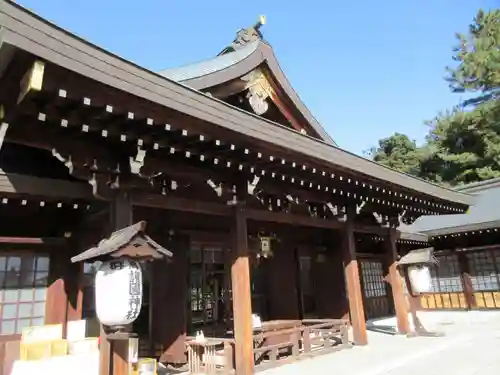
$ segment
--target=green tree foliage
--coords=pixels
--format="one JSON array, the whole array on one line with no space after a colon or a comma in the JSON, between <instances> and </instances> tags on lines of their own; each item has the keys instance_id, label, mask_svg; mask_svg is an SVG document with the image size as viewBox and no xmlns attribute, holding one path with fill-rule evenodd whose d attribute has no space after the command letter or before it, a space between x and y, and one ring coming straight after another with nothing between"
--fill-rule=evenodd
<instances>
[{"instance_id":1,"label":"green tree foliage","mask_svg":"<svg viewBox=\"0 0 500 375\"><path fill-rule=\"evenodd\" d=\"M449 74L448 80L451 88L454 92L471 92L479 95L470 101L472 104L481 103L493 99L498 98L500 86L500 8L489 12L479 11L470 26L467 34L457 34L458 45L454 49L453 60L458 63L458 67L447 68Z\"/></svg>"},{"instance_id":2,"label":"green tree foliage","mask_svg":"<svg viewBox=\"0 0 500 375\"><path fill-rule=\"evenodd\" d=\"M395 133L392 136L379 140L378 145L367 152L368 156L372 157L373 160L394 169L411 174L418 174L420 167L419 159L417 154L418 150L416 143L408 138L408 136L400 133Z\"/></svg>"},{"instance_id":3,"label":"green tree foliage","mask_svg":"<svg viewBox=\"0 0 500 375\"><path fill-rule=\"evenodd\" d=\"M453 92L472 94L472 99L465 101L461 107L441 113L427 123L429 131L425 144L419 147L405 135L397 133L379 141L379 145L369 151L369 155L376 161L400 171L443 184L455 185L488 179L500 176L500 9L487 12L480 10L469 27L468 34L457 34L458 45L453 51L455 66L447 69L449 75L447 79Z\"/></svg>"}]
</instances>

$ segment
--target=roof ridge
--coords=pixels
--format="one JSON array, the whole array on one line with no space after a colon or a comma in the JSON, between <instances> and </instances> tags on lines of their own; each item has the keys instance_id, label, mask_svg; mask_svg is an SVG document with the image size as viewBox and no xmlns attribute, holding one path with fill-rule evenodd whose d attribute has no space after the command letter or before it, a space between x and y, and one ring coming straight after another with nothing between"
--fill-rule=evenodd
<instances>
[{"instance_id":1,"label":"roof ridge","mask_svg":"<svg viewBox=\"0 0 500 375\"><path fill-rule=\"evenodd\" d=\"M455 190L459 191L478 190L482 190L489 187L492 187L492 185L499 184L500 186L500 177L496 177L498 178L494 178L486 180L475 182L474 182L456 187Z\"/></svg>"}]
</instances>

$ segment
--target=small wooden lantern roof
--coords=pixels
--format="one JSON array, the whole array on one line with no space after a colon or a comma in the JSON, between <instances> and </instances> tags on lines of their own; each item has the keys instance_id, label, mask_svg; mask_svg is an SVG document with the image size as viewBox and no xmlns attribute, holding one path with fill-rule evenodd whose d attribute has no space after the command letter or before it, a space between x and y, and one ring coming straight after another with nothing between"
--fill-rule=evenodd
<instances>
[{"instance_id":1,"label":"small wooden lantern roof","mask_svg":"<svg viewBox=\"0 0 500 375\"><path fill-rule=\"evenodd\" d=\"M146 222L141 221L133 225L116 231L107 238L101 240L98 246L89 249L78 255L71 258L71 263L93 260L102 260L109 257L114 258L125 256L133 258L152 259L160 259L164 257L172 257L172 252L164 248L145 234Z\"/></svg>"},{"instance_id":2,"label":"small wooden lantern roof","mask_svg":"<svg viewBox=\"0 0 500 375\"><path fill-rule=\"evenodd\" d=\"M427 247L429 248L424 248L412 250L405 255L399 260L398 264L407 266L421 264L433 264L435 265L439 263L437 259L436 259L434 255L434 251L433 247Z\"/></svg>"}]
</instances>

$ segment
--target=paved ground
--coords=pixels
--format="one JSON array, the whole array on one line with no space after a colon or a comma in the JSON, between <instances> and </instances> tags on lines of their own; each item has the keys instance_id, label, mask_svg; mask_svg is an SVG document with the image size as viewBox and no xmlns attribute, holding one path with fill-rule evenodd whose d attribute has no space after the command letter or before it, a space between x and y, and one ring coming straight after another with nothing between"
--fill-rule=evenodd
<instances>
[{"instance_id":1,"label":"paved ground","mask_svg":"<svg viewBox=\"0 0 500 375\"><path fill-rule=\"evenodd\" d=\"M444 332L445 337L409 338L376 332L369 332L370 345L327 355L261 372L262 375L300 375L304 374L325 375L338 374L361 375L474 375L500 375L500 312L460 312L440 313L418 313L426 329ZM394 324L394 319L375 322L372 326L390 329Z\"/></svg>"}]
</instances>

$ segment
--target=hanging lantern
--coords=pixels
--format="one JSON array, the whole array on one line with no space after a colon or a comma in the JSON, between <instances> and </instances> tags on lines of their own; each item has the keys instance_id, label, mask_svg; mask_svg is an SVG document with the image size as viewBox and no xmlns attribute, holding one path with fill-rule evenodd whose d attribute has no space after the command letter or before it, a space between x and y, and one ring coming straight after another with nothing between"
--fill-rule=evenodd
<instances>
[{"instance_id":1,"label":"hanging lantern","mask_svg":"<svg viewBox=\"0 0 500 375\"><path fill-rule=\"evenodd\" d=\"M408 275L412 286L412 290L417 293L428 293L432 291L432 280L429 267L426 265L417 265L408 267Z\"/></svg>"},{"instance_id":2,"label":"hanging lantern","mask_svg":"<svg viewBox=\"0 0 500 375\"><path fill-rule=\"evenodd\" d=\"M273 255L272 248L272 237L266 236L261 236L259 237L260 241L260 252L258 255L258 257L262 256L264 258L268 258L272 256Z\"/></svg>"},{"instance_id":3,"label":"hanging lantern","mask_svg":"<svg viewBox=\"0 0 500 375\"><path fill-rule=\"evenodd\" d=\"M123 327L135 321L139 315L142 303L142 273L140 265L137 261L131 260L125 258L108 261L101 264L96 273L95 280L95 296L96 316L103 325L114 327Z\"/></svg>"}]
</instances>

